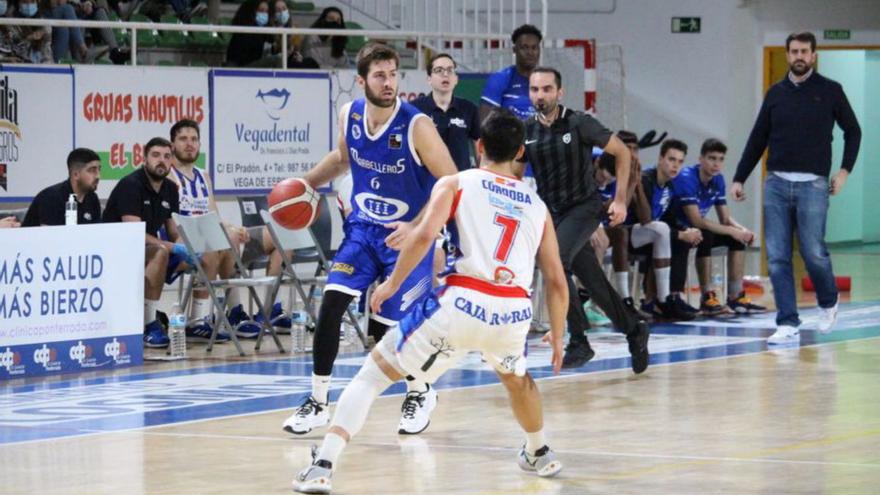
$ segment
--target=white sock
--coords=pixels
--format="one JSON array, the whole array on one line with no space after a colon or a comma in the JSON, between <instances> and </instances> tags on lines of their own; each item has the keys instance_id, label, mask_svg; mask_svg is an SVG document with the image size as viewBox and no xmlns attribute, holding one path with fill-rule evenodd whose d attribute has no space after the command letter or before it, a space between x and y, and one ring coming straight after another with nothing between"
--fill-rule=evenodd
<instances>
[{"instance_id":1,"label":"white sock","mask_svg":"<svg viewBox=\"0 0 880 495\"><path fill-rule=\"evenodd\" d=\"M317 455L317 459L326 460L332 463L334 468L336 467L337 459L348 443L340 436L334 433L328 433L325 436Z\"/></svg>"},{"instance_id":2,"label":"white sock","mask_svg":"<svg viewBox=\"0 0 880 495\"><path fill-rule=\"evenodd\" d=\"M670 277L671 267L666 267L664 268L655 268L654 270L656 282L658 301L662 302L666 300L670 293Z\"/></svg>"},{"instance_id":3,"label":"white sock","mask_svg":"<svg viewBox=\"0 0 880 495\"><path fill-rule=\"evenodd\" d=\"M615 284L615 289L621 297L621 298L630 298L629 272L629 271L614 272L613 277Z\"/></svg>"},{"instance_id":4,"label":"white sock","mask_svg":"<svg viewBox=\"0 0 880 495\"><path fill-rule=\"evenodd\" d=\"M210 298L206 298L202 299L194 297L192 300L191 313L190 315L191 319L201 319L211 314L212 304Z\"/></svg>"},{"instance_id":5,"label":"white sock","mask_svg":"<svg viewBox=\"0 0 880 495\"><path fill-rule=\"evenodd\" d=\"M413 379L406 378L407 392L413 392L426 393L430 388L430 384Z\"/></svg>"},{"instance_id":6,"label":"white sock","mask_svg":"<svg viewBox=\"0 0 880 495\"><path fill-rule=\"evenodd\" d=\"M331 381L331 376L324 376L312 374L312 397L316 399L320 404L328 404L328 394Z\"/></svg>"},{"instance_id":7,"label":"white sock","mask_svg":"<svg viewBox=\"0 0 880 495\"><path fill-rule=\"evenodd\" d=\"M232 288L229 292L226 303L228 308L230 309L242 304L241 294L239 288Z\"/></svg>"},{"instance_id":8,"label":"white sock","mask_svg":"<svg viewBox=\"0 0 880 495\"><path fill-rule=\"evenodd\" d=\"M151 300L144 298L144 324L145 326L157 320L156 314L159 304L159 300Z\"/></svg>"},{"instance_id":9,"label":"white sock","mask_svg":"<svg viewBox=\"0 0 880 495\"><path fill-rule=\"evenodd\" d=\"M526 444L525 448L526 452L530 455L534 455L536 451L542 448L546 443L544 434L543 429L539 430L539 431L530 433L526 431Z\"/></svg>"}]
</instances>

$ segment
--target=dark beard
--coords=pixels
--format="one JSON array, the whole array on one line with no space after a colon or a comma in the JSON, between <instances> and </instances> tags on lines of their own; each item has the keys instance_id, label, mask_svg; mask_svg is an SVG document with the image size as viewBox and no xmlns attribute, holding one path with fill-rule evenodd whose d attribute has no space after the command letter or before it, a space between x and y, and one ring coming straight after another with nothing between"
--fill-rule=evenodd
<instances>
[{"instance_id":1,"label":"dark beard","mask_svg":"<svg viewBox=\"0 0 880 495\"><path fill-rule=\"evenodd\" d=\"M371 91L368 86L365 85L364 88L365 96L368 101L374 105L381 108L389 108L393 106L395 102L396 96L392 98L390 102L386 102L382 99L373 93Z\"/></svg>"},{"instance_id":2,"label":"dark beard","mask_svg":"<svg viewBox=\"0 0 880 495\"><path fill-rule=\"evenodd\" d=\"M162 175L157 174L152 171L145 166L144 165L144 170L148 177L149 178L154 181L160 182L166 178L171 167L166 167L166 172Z\"/></svg>"},{"instance_id":3,"label":"dark beard","mask_svg":"<svg viewBox=\"0 0 880 495\"><path fill-rule=\"evenodd\" d=\"M790 65L790 70L794 75L799 77L804 75L808 73L812 68L809 64L803 64L803 69L798 69L798 65L794 64Z\"/></svg>"}]
</instances>

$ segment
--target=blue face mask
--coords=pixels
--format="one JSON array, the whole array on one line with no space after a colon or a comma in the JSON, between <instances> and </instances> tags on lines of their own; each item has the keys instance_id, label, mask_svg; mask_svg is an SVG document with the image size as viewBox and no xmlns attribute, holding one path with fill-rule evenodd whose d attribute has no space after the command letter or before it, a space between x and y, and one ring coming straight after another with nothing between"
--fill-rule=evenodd
<instances>
[{"instance_id":1,"label":"blue face mask","mask_svg":"<svg viewBox=\"0 0 880 495\"><path fill-rule=\"evenodd\" d=\"M36 3L25 3L20 6L20 10L22 14L26 17L32 17L36 15L38 8Z\"/></svg>"},{"instance_id":2,"label":"blue face mask","mask_svg":"<svg viewBox=\"0 0 880 495\"><path fill-rule=\"evenodd\" d=\"M257 27L258 26L265 26L267 25L269 20L269 16L267 12L257 12L256 15L255 19Z\"/></svg>"},{"instance_id":3,"label":"blue face mask","mask_svg":"<svg viewBox=\"0 0 880 495\"><path fill-rule=\"evenodd\" d=\"M285 10L284 11L280 11L275 14L275 19L278 24L285 25L288 23L290 17L289 12L290 11Z\"/></svg>"},{"instance_id":4,"label":"blue face mask","mask_svg":"<svg viewBox=\"0 0 880 495\"><path fill-rule=\"evenodd\" d=\"M2 0L1 2L0 0L0 16L2 16L6 15L8 7L8 4L6 0Z\"/></svg>"}]
</instances>

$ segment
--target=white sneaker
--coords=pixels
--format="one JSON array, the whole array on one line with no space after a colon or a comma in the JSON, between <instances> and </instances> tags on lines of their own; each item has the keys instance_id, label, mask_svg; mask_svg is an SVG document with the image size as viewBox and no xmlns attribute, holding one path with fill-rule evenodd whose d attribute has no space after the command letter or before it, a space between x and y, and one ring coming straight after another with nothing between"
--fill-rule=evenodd
<instances>
[{"instance_id":1,"label":"white sneaker","mask_svg":"<svg viewBox=\"0 0 880 495\"><path fill-rule=\"evenodd\" d=\"M327 409L328 405L319 403L310 395L296 411L283 422L283 429L288 432L293 434L302 435L308 433L313 429L327 425L329 421L329 413ZM327 493L325 492L315 492L318 493Z\"/></svg>"},{"instance_id":2,"label":"white sneaker","mask_svg":"<svg viewBox=\"0 0 880 495\"><path fill-rule=\"evenodd\" d=\"M535 452L535 455L529 455L526 451L524 445L519 453L518 458L518 465L522 470L535 472L541 477L551 477L556 475L562 470L563 466L561 462L557 460L554 452L546 445Z\"/></svg>"},{"instance_id":3,"label":"white sneaker","mask_svg":"<svg viewBox=\"0 0 880 495\"><path fill-rule=\"evenodd\" d=\"M418 434L425 430L430 424L430 414L436 406L438 400L438 396L436 390L428 384L428 390L424 392L408 392L401 408L402 414L399 424L398 434Z\"/></svg>"},{"instance_id":4,"label":"white sneaker","mask_svg":"<svg viewBox=\"0 0 880 495\"><path fill-rule=\"evenodd\" d=\"M331 492L332 465L329 461L323 460L315 460L313 464L300 472L293 481L293 488L295 492L310 494L327 494Z\"/></svg>"},{"instance_id":5,"label":"white sneaker","mask_svg":"<svg viewBox=\"0 0 880 495\"><path fill-rule=\"evenodd\" d=\"M838 314L838 304L836 301L835 305L829 308L819 308L819 312L818 331L823 334L827 334L830 333L836 323Z\"/></svg>"},{"instance_id":6,"label":"white sneaker","mask_svg":"<svg viewBox=\"0 0 880 495\"><path fill-rule=\"evenodd\" d=\"M777 328L775 333L768 338L768 344L775 345L799 342L799 330L797 327L786 325L779 325Z\"/></svg>"}]
</instances>

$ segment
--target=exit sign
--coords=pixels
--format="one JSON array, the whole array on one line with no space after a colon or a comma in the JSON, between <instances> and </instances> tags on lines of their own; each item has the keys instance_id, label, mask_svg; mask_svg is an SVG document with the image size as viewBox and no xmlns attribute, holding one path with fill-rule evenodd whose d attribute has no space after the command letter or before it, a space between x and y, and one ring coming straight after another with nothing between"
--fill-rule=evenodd
<instances>
[{"instance_id":1,"label":"exit sign","mask_svg":"<svg viewBox=\"0 0 880 495\"><path fill-rule=\"evenodd\" d=\"M701 17L672 17L671 29L672 33L699 33L701 30Z\"/></svg>"},{"instance_id":2,"label":"exit sign","mask_svg":"<svg viewBox=\"0 0 880 495\"><path fill-rule=\"evenodd\" d=\"M850 30L840 29L832 29L828 30L824 30L824 40L849 40L851 36Z\"/></svg>"}]
</instances>

